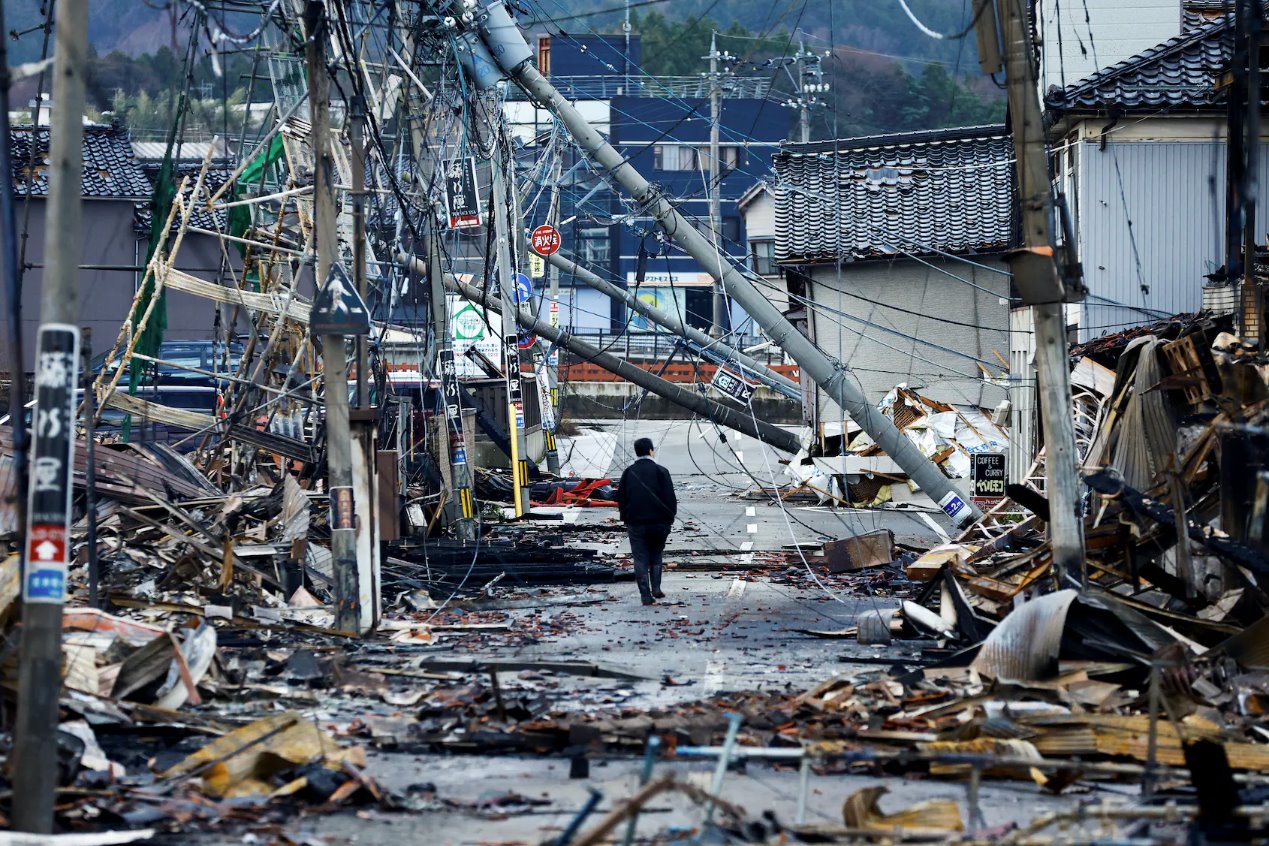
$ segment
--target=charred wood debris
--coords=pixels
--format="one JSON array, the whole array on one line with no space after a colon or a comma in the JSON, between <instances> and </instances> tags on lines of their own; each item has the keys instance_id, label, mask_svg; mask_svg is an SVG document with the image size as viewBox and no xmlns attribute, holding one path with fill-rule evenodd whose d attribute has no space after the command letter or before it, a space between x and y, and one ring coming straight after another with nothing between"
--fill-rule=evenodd
<instances>
[{"instance_id":1,"label":"charred wood debris","mask_svg":"<svg viewBox=\"0 0 1269 846\"><path fill-rule=\"evenodd\" d=\"M447 535L433 446L444 434L431 416L384 402L378 442L397 445L385 467L417 458L420 473L381 481L381 620L364 638L336 630L322 428L315 415L319 354L307 330L309 306L294 284L312 236L311 148L304 121L289 116L281 125L280 194L236 242L250 271L224 285L202 281L173 266L192 221L226 195L233 173L208 181L209 162L177 192L162 246L146 274L155 284L216 302L252 328L224 414L184 413L128 394L118 386L153 304L139 296L111 354L115 365L91 375L98 404L185 432L176 444L125 441L116 430L94 434L94 511L88 512L87 434L76 449L73 601L65 610L57 814L61 829L91 837L93 832L266 831L283 843L282 823L294 815L369 806L402 812L446 806L444 795L386 790L366 773L367 756L381 749L417 749L459 755L538 755L568 758L712 756L727 764L756 759L817 774L854 773L957 781L967 786L969 814L944 799L884 811L880 787L844 796L840 827L781 821L694 785L661 776L583 827L573 843L605 842L658 793L679 792L706 809L707 825L740 842L1054 841L1065 827L1095 821L1107 842L1151 836L1183 840L1192 824L1216 841L1262 837L1269 808L1269 575L1269 358L1225 319L1186 314L1076 346L1070 351L1088 556L1083 583L1057 583L1045 538L1044 454L975 524L929 550L898 546L886 531L831 541L805 559L818 576L847 591L899 600L897 612L865 612L852 627L789 635L879 645L910 641L917 655L800 690L725 693L665 708L623 708L618 697L571 703L568 677L633 678L601 664L581 661L494 662L481 655L490 647L567 636L573 593L552 613L507 617L506 608L545 608L555 587L629 579L626 561L585 547L618 538L618 526L503 520L513 495L509 473L481 468L474 485L487 508L476 543ZM983 830L972 796L984 780L1020 780L1052 794L1083 794L1109 785L1142 785L1132 803L1073 801L1070 810L1005 830ZM8 716L15 686L20 595L11 430L0 426L0 676ZM880 505L894 476L836 487L807 476L780 488L755 488L749 498ZM530 501L563 509L614 508L611 479L563 479L543 473L530 489ZM670 570L743 570L755 577L799 581L802 557L760 552L750 564L681 557ZM929 438L923 419L955 410L904 386L882 406L914 441ZM929 452L955 478L966 451L953 435ZM281 399L264 415L250 410L267 395ZM875 456L877 446L856 441L846 449Z\"/></svg>"}]
</instances>

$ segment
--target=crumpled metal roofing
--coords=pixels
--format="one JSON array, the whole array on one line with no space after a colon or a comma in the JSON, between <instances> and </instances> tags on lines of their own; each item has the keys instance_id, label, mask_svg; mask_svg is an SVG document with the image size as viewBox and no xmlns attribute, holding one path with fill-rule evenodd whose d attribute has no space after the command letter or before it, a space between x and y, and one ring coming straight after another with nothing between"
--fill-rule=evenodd
<instances>
[{"instance_id":1,"label":"crumpled metal roofing","mask_svg":"<svg viewBox=\"0 0 1269 846\"><path fill-rule=\"evenodd\" d=\"M1089 77L1064 89L1050 88L1045 99L1049 109L1070 110L1193 108L1198 109L1224 105L1225 93L1219 85L1222 76L1228 69L1231 55L1230 34L1233 16L1227 15L1206 23L1200 23L1182 34L1138 55L1098 71Z\"/></svg>"},{"instance_id":2,"label":"crumpled metal roofing","mask_svg":"<svg viewBox=\"0 0 1269 846\"><path fill-rule=\"evenodd\" d=\"M1016 244L1012 139L1001 125L787 145L774 156L776 257L783 262L812 264L912 254L998 252Z\"/></svg>"},{"instance_id":3,"label":"crumpled metal roofing","mask_svg":"<svg viewBox=\"0 0 1269 846\"><path fill-rule=\"evenodd\" d=\"M127 130L108 126L83 126L82 154L84 162L82 196L88 198L145 200L153 190L141 167L134 157ZM31 196L48 196L49 128L14 127L10 131L12 178L16 196L26 196L29 185ZM34 146L35 168L30 167Z\"/></svg>"}]
</instances>

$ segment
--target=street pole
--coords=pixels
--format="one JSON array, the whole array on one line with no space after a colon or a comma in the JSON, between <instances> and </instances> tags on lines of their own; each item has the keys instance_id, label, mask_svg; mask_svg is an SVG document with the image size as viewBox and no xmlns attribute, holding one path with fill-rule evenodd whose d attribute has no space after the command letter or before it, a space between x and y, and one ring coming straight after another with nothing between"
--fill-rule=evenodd
<instances>
[{"instance_id":1,"label":"street pole","mask_svg":"<svg viewBox=\"0 0 1269 846\"><path fill-rule=\"evenodd\" d=\"M710 83L710 144L709 220L716 251L721 254L723 250L721 215L720 154L721 83L718 65L719 54L716 44L716 33L712 33L710 53L707 57L710 63L709 77ZM718 338L726 334L726 293L721 280L715 277L713 285L711 337Z\"/></svg>"},{"instance_id":2,"label":"street pole","mask_svg":"<svg viewBox=\"0 0 1269 846\"><path fill-rule=\"evenodd\" d=\"M428 275L430 296L429 301L436 349L437 371L441 377L446 406L445 417L445 430L439 439L439 462L448 461L451 475L449 497L446 502L447 523L453 528L456 536L464 542L473 541L477 536L476 516L472 494L470 469L467 458L462 421L462 389L458 377L454 349L449 327L447 296L443 281L440 236L434 225L428 241L429 256Z\"/></svg>"},{"instance_id":3,"label":"street pole","mask_svg":"<svg viewBox=\"0 0 1269 846\"><path fill-rule=\"evenodd\" d=\"M556 329L530 312L513 310L514 319L524 331L534 333L568 350L583 361L595 364L625 380L718 424L735 430L789 453L797 453L801 447L800 438L793 432L755 417L748 409L736 409L710 400L700 393L664 379L631 363L624 358L603 351L563 330ZM502 299L448 275L443 280L446 288L503 316L505 323L508 319ZM398 260L418 272L422 272L424 264L416 258L402 253Z\"/></svg>"},{"instance_id":4,"label":"street pole","mask_svg":"<svg viewBox=\"0 0 1269 846\"><path fill-rule=\"evenodd\" d=\"M504 374L506 378L508 405L508 429L511 447L511 467L513 482L513 501L517 519L524 517L529 510L529 487L525 423L519 350L515 320L509 318L521 311L517 303L516 268L513 263L509 229L512 216L505 172L506 163L503 158L511 155L504 130L504 120L500 112L497 119L496 139L492 164L496 245L499 283L503 308Z\"/></svg>"},{"instance_id":5,"label":"street pole","mask_svg":"<svg viewBox=\"0 0 1269 846\"><path fill-rule=\"evenodd\" d=\"M350 415L350 433L354 445L352 466L360 616L359 631L369 631L377 624L380 612L380 555L379 500L377 486L377 408L372 405L370 395L371 376L367 335L356 335L357 380L356 409ZM351 150L351 189L349 193L352 202L354 282L363 303L368 302L369 287L366 269L365 192L365 160L364 127L366 115L364 98L359 94L353 94L349 110L348 131Z\"/></svg>"},{"instance_id":6,"label":"street pole","mask_svg":"<svg viewBox=\"0 0 1269 846\"><path fill-rule=\"evenodd\" d=\"M557 252L547 256L546 260L551 266L553 272L566 271L589 286L624 303L629 308L672 333L711 350L753 374L771 388L793 399L801 399L801 389L798 384L741 351L710 337L705 333L687 323L671 312L666 312L635 296L628 291L603 279L585 267Z\"/></svg>"},{"instance_id":7,"label":"street pole","mask_svg":"<svg viewBox=\"0 0 1269 846\"><path fill-rule=\"evenodd\" d=\"M327 467L327 491L329 498L331 542L333 558L336 629L353 633L361 632L361 615L352 469L352 443L349 418L348 389L348 367L344 334L321 335L323 370ZM306 54L311 113L311 140L314 151L314 206L316 262L316 284L320 288L328 278L333 263L339 261L336 222L334 167L330 151L329 96L329 79L325 62L327 31L325 6L322 0L307 0L305 15Z\"/></svg>"},{"instance_id":8,"label":"street pole","mask_svg":"<svg viewBox=\"0 0 1269 846\"><path fill-rule=\"evenodd\" d=\"M14 734L11 818L16 831L51 834L58 769L57 733L62 661L62 620L69 560L76 376L79 366L77 264L82 248L81 235L82 147L87 55L87 0L60 0L56 10L53 96L56 106L50 128L49 179L47 214L46 266L42 282L41 319L36 360L36 406L33 416L34 444L23 558L23 597L17 718ZM22 379L21 369L12 376ZM24 420L19 408L18 425Z\"/></svg>"},{"instance_id":9,"label":"street pole","mask_svg":"<svg viewBox=\"0 0 1269 846\"><path fill-rule=\"evenodd\" d=\"M981 517L981 511L965 497L930 459L866 398L847 366L823 352L784 317L780 310L723 255L722 262L714 246L687 221L661 191L650 184L529 62L510 63L502 68L532 97L559 118L576 141L605 172L610 173L682 248L717 279L721 279L729 294L762 327L773 343L790 355L807 375L858 424L907 473L910 479L938 504L957 526Z\"/></svg>"},{"instance_id":10,"label":"street pole","mask_svg":"<svg viewBox=\"0 0 1269 846\"><path fill-rule=\"evenodd\" d=\"M1060 586L1081 586L1085 581L1084 534L1080 503L1081 483L1077 466L1064 306L1065 299L1083 294L1081 290L1066 290L1055 260L1050 218L1053 207L1051 182L1027 14L1023 0L1005 0L1000 4L1009 114L1014 141L1023 244L1009 259L1013 278L1025 303L1032 308L1035 328L1036 366L1046 450L1046 491L1051 513L1048 532L1056 580Z\"/></svg>"}]
</instances>

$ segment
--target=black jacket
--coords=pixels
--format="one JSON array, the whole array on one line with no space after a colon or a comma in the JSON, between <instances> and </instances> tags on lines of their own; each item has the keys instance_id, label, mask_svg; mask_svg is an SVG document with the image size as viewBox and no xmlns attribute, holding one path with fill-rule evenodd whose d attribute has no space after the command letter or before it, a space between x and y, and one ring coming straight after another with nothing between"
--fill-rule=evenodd
<instances>
[{"instance_id":1,"label":"black jacket","mask_svg":"<svg viewBox=\"0 0 1269 846\"><path fill-rule=\"evenodd\" d=\"M617 498L621 518L627 525L639 525L672 524L677 512L677 502L670 474L666 469L651 459L645 457L637 460L624 470L618 487Z\"/></svg>"}]
</instances>

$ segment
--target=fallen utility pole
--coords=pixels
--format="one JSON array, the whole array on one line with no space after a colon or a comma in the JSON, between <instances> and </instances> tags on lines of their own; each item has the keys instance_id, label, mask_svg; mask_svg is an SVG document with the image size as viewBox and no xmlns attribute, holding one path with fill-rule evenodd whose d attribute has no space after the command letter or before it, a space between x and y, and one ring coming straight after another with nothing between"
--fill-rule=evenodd
<instances>
[{"instance_id":1,"label":"fallen utility pole","mask_svg":"<svg viewBox=\"0 0 1269 846\"><path fill-rule=\"evenodd\" d=\"M499 41L489 47L504 72L561 121L582 148L635 198L640 207L656 218L661 228L714 277L722 282L728 294L763 328L774 344L785 350L808 376L860 426L958 526L980 517L982 512L954 486L941 470L895 427L892 421L868 401L844 364L826 354L796 328L689 221L616 150L599 133L530 62L532 56L515 26L483 27L482 36ZM507 14L504 9L490 6L496 13ZM520 40L512 46L505 43L513 37Z\"/></svg>"},{"instance_id":2,"label":"fallen utility pole","mask_svg":"<svg viewBox=\"0 0 1269 846\"><path fill-rule=\"evenodd\" d=\"M718 424L735 430L789 453L797 453L801 447L800 439L793 433L762 420L747 412L734 409L712 401L701 394L659 377L617 356L604 352L589 344L523 310L515 309L513 314L523 330L534 333L588 361L597 365L632 383ZM448 276L443 280L446 288L499 314L503 314L500 298ZM421 260L402 254L399 261L420 274L426 266Z\"/></svg>"},{"instance_id":3,"label":"fallen utility pole","mask_svg":"<svg viewBox=\"0 0 1269 846\"><path fill-rule=\"evenodd\" d=\"M350 428L348 393L348 364L343 333L321 335L322 344L327 467L327 491L329 498L331 541L334 575L335 625L338 630L356 633L362 631L352 468L352 440ZM306 54L311 113L311 140L314 151L314 201L316 264L316 282L318 286L328 284L333 264L339 260L336 220L334 169L330 150L329 99L329 76L325 61L327 31L325 7L321 0L308 0L305 13Z\"/></svg>"},{"instance_id":4,"label":"fallen utility pole","mask_svg":"<svg viewBox=\"0 0 1269 846\"><path fill-rule=\"evenodd\" d=\"M87 0L60 0L56 10L53 97L57 106L50 126L47 263L42 283L41 316L35 363L36 403L33 416L32 473L22 551L22 620L17 717L14 733L11 817L15 830L39 834L51 834L59 766L57 734L62 662L62 622L69 562L76 389L79 358L77 264L81 249L83 134L87 58ZM16 380L23 378L20 371L11 375Z\"/></svg>"},{"instance_id":5,"label":"fallen utility pole","mask_svg":"<svg viewBox=\"0 0 1269 846\"><path fill-rule=\"evenodd\" d=\"M1035 331L1037 377L1045 438L1046 493L1051 513L1048 531L1056 579L1060 585L1080 585L1085 581L1084 530L1080 507L1081 483L1077 468L1064 301L1082 297L1082 286L1065 286L1056 264L1050 220L1052 208L1052 189L1026 7L1023 0L1007 0L1000 4L1009 114L1014 142L1023 245L1008 258L1014 280L1023 299L1032 309ZM980 18L980 27L995 24L988 8Z\"/></svg>"},{"instance_id":6,"label":"fallen utility pole","mask_svg":"<svg viewBox=\"0 0 1269 846\"><path fill-rule=\"evenodd\" d=\"M701 346L715 351L722 357L751 372L774 390L794 399L801 400L801 390L798 384L741 351L710 337L704 332L686 323L678 316L660 309L607 281L574 260L564 257L558 252L545 257L554 270L560 270L569 273L589 286L624 303L629 308L669 331Z\"/></svg>"}]
</instances>

